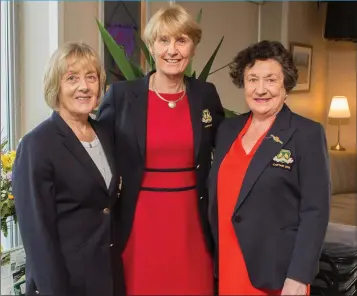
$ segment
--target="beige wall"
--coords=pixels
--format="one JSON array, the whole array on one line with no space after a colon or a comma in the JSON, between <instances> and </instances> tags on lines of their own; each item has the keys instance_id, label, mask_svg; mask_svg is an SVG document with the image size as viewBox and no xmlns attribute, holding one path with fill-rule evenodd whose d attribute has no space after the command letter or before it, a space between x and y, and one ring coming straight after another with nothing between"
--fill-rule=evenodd
<instances>
[{"instance_id":1,"label":"beige wall","mask_svg":"<svg viewBox=\"0 0 357 296\"><path fill-rule=\"evenodd\" d=\"M357 81L356 77L357 65L357 45L349 42L340 42L328 41L327 45L328 53L328 66L326 86L326 116L325 118L327 137L330 146L337 143L337 124L336 120L327 119L328 109L333 96L340 95L347 97L351 114L351 119L341 121L341 133L340 137L342 145L350 149L356 148L356 93Z\"/></svg>"},{"instance_id":2,"label":"beige wall","mask_svg":"<svg viewBox=\"0 0 357 296\"><path fill-rule=\"evenodd\" d=\"M310 91L306 92L292 92L288 97L287 103L292 110L297 113L319 122L324 123L325 119L326 101L326 90L327 68L328 70L326 43L322 38L324 22L325 8L321 6L319 9L315 2L289 2L289 14L288 35L289 43L294 42L311 45L313 47L312 60L311 84Z\"/></svg>"},{"instance_id":3,"label":"beige wall","mask_svg":"<svg viewBox=\"0 0 357 296\"><path fill-rule=\"evenodd\" d=\"M51 55L52 47L50 41L51 29L51 19L50 10L51 4L48 2L36 2L24 1L19 7L20 25L19 23L20 41L20 77L16 78L20 80L20 106L16 106L21 109L20 136L21 137L36 126L50 115L50 110L44 101L43 88L43 76L46 64Z\"/></svg>"},{"instance_id":4,"label":"beige wall","mask_svg":"<svg viewBox=\"0 0 357 296\"><path fill-rule=\"evenodd\" d=\"M64 1L63 26L63 42L74 41L82 41L87 43L91 46L99 53L99 37L98 30L95 19L99 17L99 3L96 1L89 2L73 1Z\"/></svg>"}]
</instances>

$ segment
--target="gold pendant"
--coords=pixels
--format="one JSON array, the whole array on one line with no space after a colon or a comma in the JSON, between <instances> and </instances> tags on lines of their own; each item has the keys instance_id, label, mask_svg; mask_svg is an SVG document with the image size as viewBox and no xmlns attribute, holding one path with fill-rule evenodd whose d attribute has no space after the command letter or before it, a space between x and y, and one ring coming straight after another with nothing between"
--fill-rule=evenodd
<instances>
[{"instance_id":1,"label":"gold pendant","mask_svg":"<svg viewBox=\"0 0 357 296\"><path fill-rule=\"evenodd\" d=\"M176 103L171 101L168 103L168 106L171 108L175 108L176 107Z\"/></svg>"}]
</instances>

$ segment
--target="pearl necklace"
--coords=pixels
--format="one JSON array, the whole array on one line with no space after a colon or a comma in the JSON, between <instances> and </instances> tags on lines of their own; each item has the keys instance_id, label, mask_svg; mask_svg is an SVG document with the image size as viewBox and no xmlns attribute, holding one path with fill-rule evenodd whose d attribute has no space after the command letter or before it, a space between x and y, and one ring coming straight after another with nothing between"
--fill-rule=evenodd
<instances>
[{"instance_id":1,"label":"pearl necklace","mask_svg":"<svg viewBox=\"0 0 357 296\"><path fill-rule=\"evenodd\" d=\"M185 84L183 84L183 93L180 98L174 101L171 101L164 98L158 93L155 87L155 73L153 76L152 87L156 95L162 100L167 103L168 103L169 108L175 108L177 104L177 102L181 101L184 97L186 93L185 88Z\"/></svg>"}]
</instances>

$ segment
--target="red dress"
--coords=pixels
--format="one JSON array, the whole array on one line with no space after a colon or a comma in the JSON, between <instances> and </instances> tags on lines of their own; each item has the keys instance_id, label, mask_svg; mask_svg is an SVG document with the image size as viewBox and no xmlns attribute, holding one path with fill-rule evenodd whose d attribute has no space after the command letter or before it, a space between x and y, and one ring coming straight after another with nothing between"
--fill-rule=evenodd
<instances>
[{"instance_id":1,"label":"red dress","mask_svg":"<svg viewBox=\"0 0 357 296\"><path fill-rule=\"evenodd\" d=\"M266 291L255 288L251 283L241 249L233 228L231 219L244 178L247 169L255 153L266 134L265 132L258 140L248 154L247 154L242 146L242 139L251 124L251 117L250 117L223 160L219 170L217 190L218 198L219 252L219 295L280 295L281 291Z\"/></svg>"},{"instance_id":2,"label":"red dress","mask_svg":"<svg viewBox=\"0 0 357 296\"><path fill-rule=\"evenodd\" d=\"M172 109L153 92L149 90L147 123L146 160L146 170L138 199L133 226L130 237L123 255L125 277L128 295L213 295L213 265L211 257L205 246L204 236L202 232L199 217L197 192L195 188L196 182L196 176L194 166L194 155L193 134L187 97L177 103L177 107ZM181 94L162 94L167 100L177 100Z\"/></svg>"}]
</instances>

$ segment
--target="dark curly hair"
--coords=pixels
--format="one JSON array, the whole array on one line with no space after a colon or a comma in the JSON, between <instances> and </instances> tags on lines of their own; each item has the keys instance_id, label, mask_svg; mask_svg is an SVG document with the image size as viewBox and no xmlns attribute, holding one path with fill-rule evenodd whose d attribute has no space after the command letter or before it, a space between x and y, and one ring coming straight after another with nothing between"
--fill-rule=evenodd
<instances>
[{"instance_id":1,"label":"dark curly hair","mask_svg":"<svg viewBox=\"0 0 357 296\"><path fill-rule=\"evenodd\" d=\"M295 87L298 77L298 72L291 54L280 42L274 41L269 41L265 40L251 45L247 48L239 52L230 65L230 70L229 74L234 84L241 88L244 87L244 72L247 67L252 68L257 60L265 60L272 59L278 62L282 67L284 78L284 87L287 92L291 91Z\"/></svg>"}]
</instances>

